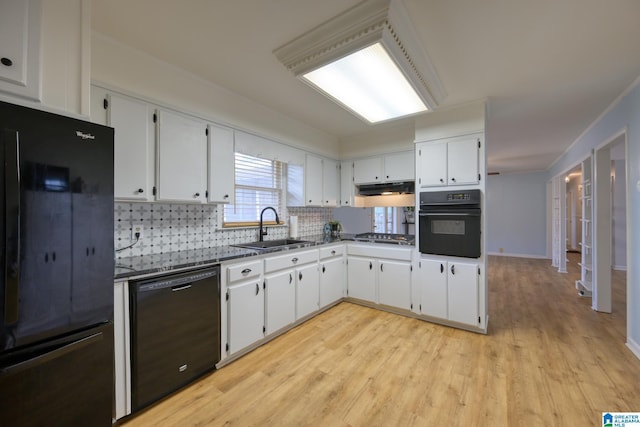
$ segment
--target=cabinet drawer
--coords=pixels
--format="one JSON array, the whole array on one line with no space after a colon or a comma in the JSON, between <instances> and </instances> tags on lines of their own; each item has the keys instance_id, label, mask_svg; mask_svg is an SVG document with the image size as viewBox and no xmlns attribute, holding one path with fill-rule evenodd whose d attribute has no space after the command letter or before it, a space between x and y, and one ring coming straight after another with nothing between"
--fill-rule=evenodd
<instances>
[{"instance_id":1,"label":"cabinet drawer","mask_svg":"<svg viewBox=\"0 0 640 427\"><path fill-rule=\"evenodd\" d=\"M395 260L410 261L412 257L413 247L401 247L388 244L349 244L347 251L348 255L362 256L369 257L391 259Z\"/></svg>"},{"instance_id":2,"label":"cabinet drawer","mask_svg":"<svg viewBox=\"0 0 640 427\"><path fill-rule=\"evenodd\" d=\"M317 262L318 252L317 250L309 250L311 251L294 252L276 256L265 259L265 271L270 272L286 268L289 268L308 263Z\"/></svg>"},{"instance_id":3,"label":"cabinet drawer","mask_svg":"<svg viewBox=\"0 0 640 427\"><path fill-rule=\"evenodd\" d=\"M320 259L324 259L336 256L342 256L344 253L344 244L340 244L342 245L323 247L319 249L320 253Z\"/></svg>"},{"instance_id":4,"label":"cabinet drawer","mask_svg":"<svg viewBox=\"0 0 640 427\"><path fill-rule=\"evenodd\" d=\"M239 264L233 265L227 267L227 279L228 283L232 283L241 280L243 280L259 276L262 272L262 261L260 260Z\"/></svg>"}]
</instances>

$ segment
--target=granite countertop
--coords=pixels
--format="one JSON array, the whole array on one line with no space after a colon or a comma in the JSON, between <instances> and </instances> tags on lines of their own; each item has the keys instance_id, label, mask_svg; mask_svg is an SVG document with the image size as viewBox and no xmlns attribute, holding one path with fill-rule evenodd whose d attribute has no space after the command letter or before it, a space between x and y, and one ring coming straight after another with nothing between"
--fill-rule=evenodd
<instances>
[{"instance_id":1,"label":"granite countertop","mask_svg":"<svg viewBox=\"0 0 640 427\"><path fill-rule=\"evenodd\" d=\"M116 259L114 276L115 280L124 280L135 277L152 275L182 269L214 264L229 260L260 255L270 253L303 248L349 240L353 240L353 235L344 235L339 238L328 237L321 235L302 239L308 242L292 247L281 247L259 250L242 248L234 246L226 246L164 253L162 254L146 255Z\"/></svg>"}]
</instances>

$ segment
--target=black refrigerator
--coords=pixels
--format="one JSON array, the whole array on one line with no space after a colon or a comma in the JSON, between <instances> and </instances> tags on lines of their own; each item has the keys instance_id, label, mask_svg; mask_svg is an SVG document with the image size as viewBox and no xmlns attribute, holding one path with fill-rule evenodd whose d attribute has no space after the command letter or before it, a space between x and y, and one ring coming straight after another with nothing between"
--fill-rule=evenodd
<instances>
[{"instance_id":1,"label":"black refrigerator","mask_svg":"<svg viewBox=\"0 0 640 427\"><path fill-rule=\"evenodd\" d=\"M58 425L63 426L107 426L112 424L113 404L113 284L114 262L113 229L113 129L76 119L6 103L0 101L0 191L2 195L0 242L2 271L0 279L0 426Z\"/></svg>"}]
</instances>

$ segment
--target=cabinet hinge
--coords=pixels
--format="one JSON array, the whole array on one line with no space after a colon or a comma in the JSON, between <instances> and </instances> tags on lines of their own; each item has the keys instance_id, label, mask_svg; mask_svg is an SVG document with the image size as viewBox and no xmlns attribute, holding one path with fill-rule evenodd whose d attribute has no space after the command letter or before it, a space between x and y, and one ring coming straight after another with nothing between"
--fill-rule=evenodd
<instances>
[{"instance_id":1,"label":"cabinet hinge","mask_svg":"<svg viewBox=\"0 0 640 427\"><path fill-rule=\"evenodd\" d=\"M477 140L478 144L478 147L480 150L481 146L481 142L479 137Z\"/></svg>"},{"instance_id":2,"label":"cabinet hinge","mask_svg":"<svg viewBox=\"0 0 640 427\"><path fill-rule=\"evenodd\" d=\"M481 322L481 316L479 316L478 319L478 323L480 326Z\"/></svg>"},{"instance_id":3,"label":"cabinet hinge","mask_svg":"<svg viewBox=\"0 0 640 427\"><path fill-rule=\"evenodd\" d=\"M226 298L225 296L226 301L229 301L229 290L227 290L226 293Z\"/></svg>"},{"instance_id":4,"label":"cabinet hinge","mask_svg":"<svg viewBox=\"0 0 640 427\"><path fill-rule=\"evenodd\" d=\"M108 99L105 98L103 101L103 107L106 111L108 108L109 104Z\"/></svg>"},{"instance_id":5,"label":"cabinet hinge","mask_svg":"<svg viewBox=\"0 0 640 427\"><path fill-rule=\"evenodd\" d=\"M153 123L157 123L157 115L155 112L153 115Z\"/></svg>"},{"instance_id":6,"label":"cabinet hinge","mask_svg":"<svg viewBox=\"0 0 640 427\"><path fill-rule=\"evenodd\" d=\"M264 325L262 329L263 330L263 334L266 333L266 328Z\"/></svg>"},{"instance_id":7,"label":"cabinet hinge","mask_svg":"<svg viewBox=\"0 0 640 427\"><path fill-rule=\"evenodd\" d=\"M205 193L205 197L208 198L208 190L206 190Z\"/></svg>"},{"instance_id":8,"label":"cabinet hinge","mask_svg":"<svg viewBox=\"0 0 640 427\"><path fill-rule=\"evenodd\" d=\"M480 267L478 267L478 275L482 274L481 273Z\"/></svg>"},{"instance_id":9,"label":"cabinet hinge","mask_svg":"<svg viewBox=\"0 0 640 427\"><path fill-rule=\"evenodd\" d=\"M413 269L413 267L411 264L410 266L410 270L412 273Z\"/></svg>"},{"instance_id":10,"label":"cabinet hinge","mask_svg":"<svg viewBox=\"0 0 640 427\"><path fill-rule=\"evenodd\" d=\"M478 181L481 181L481 174L478 174Z\"/></svg>"},{"instance_id":11,"label":"cabinet hinge","mask_svg":"<svg viewBox=\"0 0 640 427\"><path fill-rule=\"evenodd\" d=\"M410 309L413 310L413 305L411 302L410 307Z\"/></svg>"},{"instance_id":12,"label":"cabinet hinge","mask_svg":"<svg viewBox=\"0 0 640 427\"><path fill-rule=\"evenodd\" d=\"M420 303L419 307L420 313L422 310L421 305Z\"/></svg>"},{"instance_id":13,"label":"cabinet hinge","mask_svg":"<svg viewBox=\"0 0 640 427\"><path fill-rule=\"evenodd\" d=\"M156 188L156 186L154 186L152 190L152 195L155 196L156 196L156 191L157 193Z\"/></svg>"},{"instance_id":14,"label":"cabinet hinge","mask_svg":"<svg viewBox=\"0 0 640 427\"><path fill-rule=\"evenodd\" d=\"M225 348L226 352L229 352L229 345L227 342Z\"/></svg>"},{"instance_id":15,"label":"cabinet hinge","mask_svg":"<svg viewBox=\"0 0 640 427\"><path fill-rule=\"evenodd\" d=\"M263 281L263 289L266 289L266 281L267 280Z\"/></svg>"},{"instance_id":16,"label":"cabinet hinge","mask_svg":"<svg viewBox=\"0 0 640 427\"><path fill-rule=\"evenodd\" d=\"M208 136L209 134L208 128L205 127L205 135Z\"/></svg>"}]
</instances>

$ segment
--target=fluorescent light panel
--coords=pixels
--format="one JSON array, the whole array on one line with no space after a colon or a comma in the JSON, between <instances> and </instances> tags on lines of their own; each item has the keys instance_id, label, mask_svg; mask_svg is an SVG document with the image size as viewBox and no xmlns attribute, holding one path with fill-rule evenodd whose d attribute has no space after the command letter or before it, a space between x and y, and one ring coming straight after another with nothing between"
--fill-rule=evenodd
<instances>
[{"instance_id":1,"label":"fluorescent light panel","mask_svg":"<svg viewBox=\"0 0 640 427\"><path fill-rule=\"evenodd\" d=\"M391 58L382 43L378 42L310 72L306 73L302 77L348 108L372 123L388 120L421 112L428 111L427 106L417 94L402 72Z\"/></svg>"}]
</instances>

